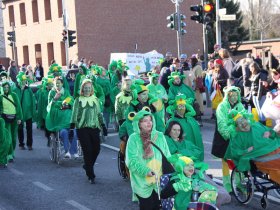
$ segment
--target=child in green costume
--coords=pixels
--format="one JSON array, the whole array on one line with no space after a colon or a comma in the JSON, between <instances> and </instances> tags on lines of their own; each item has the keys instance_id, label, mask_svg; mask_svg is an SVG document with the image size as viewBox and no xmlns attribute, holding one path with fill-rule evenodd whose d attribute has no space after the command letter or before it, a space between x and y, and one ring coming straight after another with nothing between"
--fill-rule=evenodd
<instances>
[{"instance_id":1,"label":"child in green costume","mask_svg":"<svg viewBox=\"0 0 280 210\"><path fill-rule=\"evenodd\" d=\"M0 170L6 168L7 166L7 157L9 152L11 141L11 137L9 132L5 127L5 122L0 116Z\"/></svg>"}]
</instances>

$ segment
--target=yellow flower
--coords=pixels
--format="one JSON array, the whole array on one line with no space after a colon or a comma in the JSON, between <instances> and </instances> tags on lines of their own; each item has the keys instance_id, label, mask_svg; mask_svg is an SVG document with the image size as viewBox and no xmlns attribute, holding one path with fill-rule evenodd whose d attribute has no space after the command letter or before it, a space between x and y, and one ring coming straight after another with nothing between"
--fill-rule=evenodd
<instances>
[{"instance_id":1,"label":"yellow flower","mask_svg":"<svg viewBox=\"0 0 280 210\"><path fill-rule=\"evenodd\" d=\"M67 97L63 102L63 104L69 104L71 101L71 97Z\"/></svg>"},{"instance_id":2,"label":"yellow flower","mask_svg":"<svg viewBox=\"0 0 280 210\"><path fill-rule=\"evenodd\" d=\"M56 66L54 66L53 69L53 71L58 71L58 67Z\"/></svg>"},{"instance_id":3,"label":"yellow flower","mask_svg":"<svg viewBox=\"0 0 280 210\"><path fill-rule=\"evenodd\" d=\"M22 78L22 80L26 80L27 79L26 75L23 75Z\"/></svg>"}]
</instances>

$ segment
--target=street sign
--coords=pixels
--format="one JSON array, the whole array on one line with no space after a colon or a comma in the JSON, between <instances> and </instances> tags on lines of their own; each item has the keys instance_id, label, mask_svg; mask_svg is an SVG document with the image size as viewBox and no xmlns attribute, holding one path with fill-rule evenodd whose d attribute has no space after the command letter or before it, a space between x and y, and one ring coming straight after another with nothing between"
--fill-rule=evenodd
<instances>
[{"instance_id":1,"label":"street sign","mask_svg":"<svg viewBox=\"0 0 280 210\"><path fill-rule=\"evenodd\" d=\"M221 8L223 9L219 9L219 15L221 16L222 15L226 15L227 11L227 9L225 8Z\"/></svg>"},{"instance_id":2,"label":"street sign","mask_svg":"<svg viewBox=\"0 0 280 210\"><path fill-rule=\"evenodd\" d=\"M220 15L220 20L223 21L229 21L236 20L236 15Z\"/></svg>"}]
</instances>

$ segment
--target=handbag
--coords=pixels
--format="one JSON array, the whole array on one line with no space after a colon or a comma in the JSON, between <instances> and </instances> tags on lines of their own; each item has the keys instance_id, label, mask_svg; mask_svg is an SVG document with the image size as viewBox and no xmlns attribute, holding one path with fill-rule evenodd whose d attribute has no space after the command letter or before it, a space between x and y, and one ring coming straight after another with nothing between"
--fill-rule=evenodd
<instances>
[{"instance_id":1,"label":"handbag","mask_svg":"<svg viewBox=\"0 0 280 210\"><path fill-rule=\"evenodd\" d=\"M4 113L1 115L2 117L5 121L5 122L9 123L13 123L16 118L16 115L14 114L4 114Z\"/></svg>"},{"instance_id":2,"label":"handbag","mask_svg":"<svg viewBox=\"0 0 280 210\"><path fill-rule=\"evenodd\" d=\"M165 156L160 148L155 144L151 141L151 144L161 153L162 157L162 172L163 174L167 174L174 173L175 171L175 170L171 163L167 160L166 156Z\"/></svg>"},{"instance_id":3,"label":"handbag","mask_svg":"<svg viewBox=\"0 0 280 210\"><path fill-rule=\"evenodd\" d=\"M206 92L205 91L205 86L203 84L203 78L201 77L196 77L196 89L200 91L200 93Z\"/></svg>"},{"instance_id":4,"label":"handbag","mask_svg":"<svg viewBox=\"0 0 280 210\"><path fill-rule=\"evenodd\" d=\"M218 85L217 84L216 93L213 99L212 100L212 109L217 109L218 105L222 102L223 98L222 92L221 91Z\"/></svg>"}]
</instances>

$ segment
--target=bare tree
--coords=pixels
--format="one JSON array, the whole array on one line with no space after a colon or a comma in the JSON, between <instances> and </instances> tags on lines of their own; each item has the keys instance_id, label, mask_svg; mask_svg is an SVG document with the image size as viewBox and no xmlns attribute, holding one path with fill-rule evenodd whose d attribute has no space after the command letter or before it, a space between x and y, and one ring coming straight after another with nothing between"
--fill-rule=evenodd
<instances>
[{"instance_id":1,"label":"bare tree","mask_svg":"<svg viewBox=\"0 0 280 210\"><path fill-rule=\"evenodd\" d=\"M274 14L276 14L280 9L280 5L278 0L247 0L248 2L248 7L247 11L244 12L245 20L244 24L249 26L250 34L250 40L257 39L261 39L269 38L269 34L270 34L276 29L272 27L274 22L277 21Z\"/></svg>"}]
</instances>

